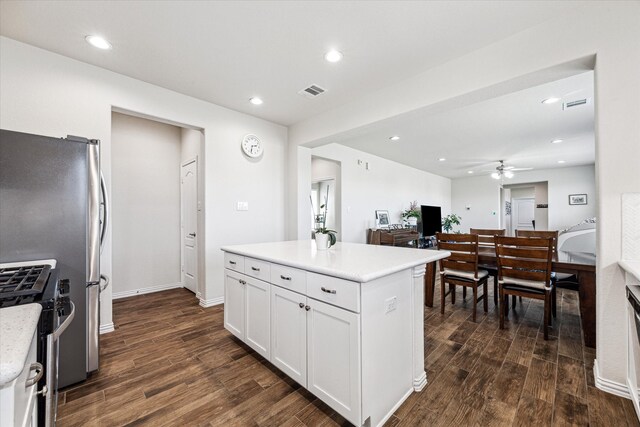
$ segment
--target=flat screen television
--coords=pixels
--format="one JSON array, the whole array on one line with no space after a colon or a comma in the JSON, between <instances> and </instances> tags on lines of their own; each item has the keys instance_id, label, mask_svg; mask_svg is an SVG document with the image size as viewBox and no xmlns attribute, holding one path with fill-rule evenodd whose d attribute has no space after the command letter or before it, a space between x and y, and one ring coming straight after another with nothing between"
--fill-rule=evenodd
<instances>
[{"instance_id":1,"label":"flat screen television","mask_svg":"<svg viewBox=\"0 0 640 427\"><path fill-rule=\"evenodd\" d=\"M437 206L428 206L422 205L421 208L422 236L433 236L438 232L442 232L442 224L441 207Z\"/></svg>"}]
</instances>

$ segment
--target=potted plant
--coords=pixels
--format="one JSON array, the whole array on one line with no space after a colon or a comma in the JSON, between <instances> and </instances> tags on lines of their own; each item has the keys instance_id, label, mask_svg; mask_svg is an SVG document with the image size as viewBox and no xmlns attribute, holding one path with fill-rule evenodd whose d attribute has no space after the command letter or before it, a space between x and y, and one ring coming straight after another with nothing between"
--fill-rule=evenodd
<instances>
[{"instance_id":1,"label":"potted plant","mask_svg":"<svg viewBox=\"0 0 640 427\"><path fill-rule=\"evenodd\" d=\"M320 206L321 212L319 215L316 215L316 221L315 236L316 246L318 250L325 250L329 248L336 243L336 237L337 231L326 228L327 210L327 205L329 188L327 186L327 194L325 197L325 203Z\"/></svg>"},{"instance_id":2,"label":"potted plant","mask_svg":"<svg viewBox=\"0 0 640 427\"><path fill-rule=\"evenodd\" d=\"M461 217L455 214L450 214L442 218L442 226L443 230L447 233L450 233L452 230L454 225L460 225Z\"/></svg>"},{"instance_id":3,"label":"potted plant","mask_svg":"<svg viewBox=\"0 0 640 427\"><path fill-rule=\"evenodd\" d=\"M416 226L418 221L421 216L420 208L417 203L417 201L410 202L409 208L403 211L401 215L404 221L405 221L412 226Z\"/></svg>"}]
</instances>

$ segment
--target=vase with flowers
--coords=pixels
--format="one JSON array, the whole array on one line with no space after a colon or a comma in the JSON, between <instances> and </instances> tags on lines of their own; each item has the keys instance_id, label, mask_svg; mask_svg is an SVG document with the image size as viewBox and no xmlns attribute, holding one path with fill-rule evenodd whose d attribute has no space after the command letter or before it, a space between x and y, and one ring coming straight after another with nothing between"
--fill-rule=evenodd
<instances>
[{"instance_id":1,"label":"vase with flowers","mask_svg":"<svg viewBox=\"0 0 640 427\"><path fill-rule=\"evenodd\" d=\"M401 215L403 220L410 226L416 226L418 221L421 216L420 208L416 201L414 201L409 204L409 208L403 211Z\"/></svg>"},{"instance_id":2,"label":"vase with flowers","mask_svg":"<svg viewBox=\"0 0 640 427\"><path fill-rule=\"evenodd\" d=\"M335 230L329 229L326 226L329 192L329 186L327 186L327 193L324 200L324 203L320 205L320 209L321 213L315 216L316 220L315 237L316 246L318 250L327 250L337 242L337 233Z\"/></svg>"}]
</instances>

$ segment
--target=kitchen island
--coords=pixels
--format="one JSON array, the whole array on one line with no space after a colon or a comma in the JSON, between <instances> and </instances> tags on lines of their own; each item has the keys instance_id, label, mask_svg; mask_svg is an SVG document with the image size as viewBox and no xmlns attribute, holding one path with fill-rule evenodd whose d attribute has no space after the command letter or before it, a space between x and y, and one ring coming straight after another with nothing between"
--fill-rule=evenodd
<instances>
[{"instance_id":1,"label":"kitchen island","mask_svg":"<svg viewBox=\"0 0 640 427\"><path fill-rule=\"evenodd\" d=\"M318 251L313 240L240 245L223 247L225 267L225 293L224 326L232 333L355 425L381 426L411 393L421 391L427 382L424 364L424 294L423 281L426 265L448 256L450 252L347 243L338 243L327 251Z\"/></svg>"}]
</instances>

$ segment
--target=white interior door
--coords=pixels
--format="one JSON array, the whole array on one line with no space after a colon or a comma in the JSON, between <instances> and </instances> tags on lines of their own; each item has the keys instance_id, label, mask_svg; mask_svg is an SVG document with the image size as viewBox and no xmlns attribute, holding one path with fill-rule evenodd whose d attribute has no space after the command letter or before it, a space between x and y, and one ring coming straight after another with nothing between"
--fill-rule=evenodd
<instances>
[{"instance_id":1,"label":"white interior door","mask_svg":"<svg viewBox=\"0 0 640 427\"><path fill-rule=\"evenodd\" d=\"M195 159L182 165L181 170L181 216L182 248L182 282L184 286L192 292L196 293L197 283L197 179L197 162Z\"/></svg>"},{"instance_id":2,"label":"white interior door","mask_svg":"<svg viewBox=\"0 0 640 427\"><path fill-rule=\"evenodd\" d=\"M532 198L520 198L512 200L512 231L515 236L515 230L534 230L533 223L535 216L535 200Z\"/></svg>"}]
</instances>

